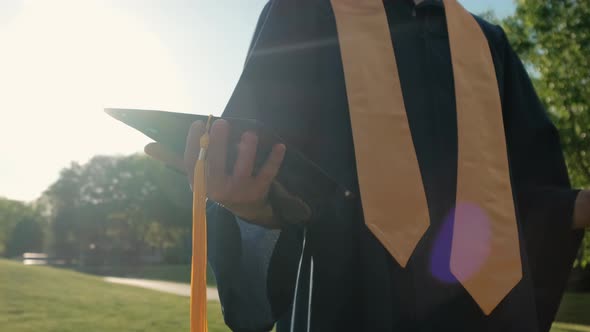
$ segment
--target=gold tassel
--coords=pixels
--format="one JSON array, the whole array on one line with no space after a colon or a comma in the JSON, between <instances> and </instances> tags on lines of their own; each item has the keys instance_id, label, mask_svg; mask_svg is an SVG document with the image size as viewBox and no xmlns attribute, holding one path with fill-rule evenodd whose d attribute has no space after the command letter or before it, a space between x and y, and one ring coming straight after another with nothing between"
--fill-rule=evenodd
<instances>
[{"instance_id":1,"label":"gold tassel","mask_svg":"<svg viewBox=\"0 0 590 332\"><path fill-rule=\"evenodd\" d=\"M195 167L193 187L194 188L193 197L192 265L191 268L191 286L190 309L190 332L208 332L207 317L207 286L206 282L207 258L207 232L206 209L206 201L207 189L205 172L206 156L209 143L209 130L213 116L209 116L205 131L200 140L200 152Z\"/></svg>"}]
</instances>

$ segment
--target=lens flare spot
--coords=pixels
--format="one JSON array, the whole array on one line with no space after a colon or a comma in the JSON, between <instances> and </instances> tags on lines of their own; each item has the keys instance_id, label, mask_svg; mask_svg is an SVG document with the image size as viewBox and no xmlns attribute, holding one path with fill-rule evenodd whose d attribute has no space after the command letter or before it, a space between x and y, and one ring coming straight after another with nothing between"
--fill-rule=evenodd
<instances>
[{"instance_id":1,"label":"lens flare spot","mask_svg":"<svg viewBox=\"0 0 590 332\"><path fill-rule=\"evenodd\" d=\"M458 281L456 279L450 271L450 256L452 240L454 215L454 211L453 209L444 220L442 225L436 237L431 254L430 267L431 273L433 277L444 283L454 283Z\"/></svg>"},{"instance_id":2,"label":"lens flare spot","mask_svg":"<svg viewBox=\"0 0 590 332\"><path fill-rule=\"evenodd\" d=\"M478 206L473 203L462 202L457 205L455 212L454 230L451 249L452 253L450 263L452 274L458 279L463 280L467 280L478 272L489 256L491 249L491 227L489 219L485 212Z\"/></svg>"},{"instance_id":3,"label":"lens flare spot","mask_svg":"<svg viewBox=\"0 0 590 332\"><path fill-rule=\"evenodd\" d=\"M459 203L444 220L439 230L432 248L430 267L431 273L433 277L444 283L456 283L458 278L464 280L474 275L481 267L489 255L490 251L491 230L489 220L484 211L476 205L471 203ZM453 258L451 255L453 249Z\"/></svg>"}]
</instances>

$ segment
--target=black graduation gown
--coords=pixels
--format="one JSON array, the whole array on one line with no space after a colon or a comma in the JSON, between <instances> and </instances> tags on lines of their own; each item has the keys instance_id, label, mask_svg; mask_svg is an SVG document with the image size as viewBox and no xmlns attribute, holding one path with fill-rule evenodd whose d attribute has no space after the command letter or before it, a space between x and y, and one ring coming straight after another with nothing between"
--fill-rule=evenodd
<instances>
[{"instance_id":1,"label":"black graduation gown","mask_svg":"<svg viewBox=\"0 0 590 332\"><path fill-rule=\"evenodd\" d=\"M519 59L510 46L502 29L476 17L489 43L494 61L502 103L512 181L518 217L524 277L490 316L486 316L449 271L450 250L457 175L457 129L452 66L443 6L434 0L415 7L412 1L394 0L385 2L410 125L429 206L431 226L418 245L406 268L402 269L364 225L359 195L348 198L337 192L317 209L307 226L287 225L279 232L248 226L218 205L210 207L210 261L217 276L226 322L235 331L264 331L279 318L289 327L292 315L294 331L470 331L548 331L557 309L574 258L581 239L581 233L570 230L576 192L570 188L557 132L547 116ZM257 118L278 132L353 193L358 193L353 143L335 20L328 0L273 0L263 10L245 70L223 115Z\"/></svg>"}]
</instances>

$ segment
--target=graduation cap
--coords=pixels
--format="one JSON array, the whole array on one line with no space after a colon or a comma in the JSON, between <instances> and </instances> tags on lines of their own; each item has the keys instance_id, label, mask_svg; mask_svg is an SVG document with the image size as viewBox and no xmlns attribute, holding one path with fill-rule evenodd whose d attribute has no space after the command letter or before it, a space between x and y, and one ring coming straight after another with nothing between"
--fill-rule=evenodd
<instances>
[{"instance_id":1,"label":"graduation cap","mask_svg":"<svg viewBox=\"0 0 590 332\"><path fill-rule=\"evenodd\" d=\"M312 161L279 135L272 129L256 119L223 117L229 124L231 128L228 141L228 155L226 169L230 175L237 157L237 146L243 133L247 131L255 132L258 137L258 144L255 162L254 173L263 165L271 151L273 146L280 143L286 144L287 148L284 160L275 181L291 194L302 199L311 209L312 214L325 204L325 201L336 195L352 197L352 192L339 183ZM154 110L124 109L109 108L104 111L116 119L136 129L155 141L163 145L180 155L184 154L187 135L193 122L200 121L204 123L208 122L209 116L193 114L169 112ZM213 121L221 117L212 117Z\"/></svg>"}]
</instances>

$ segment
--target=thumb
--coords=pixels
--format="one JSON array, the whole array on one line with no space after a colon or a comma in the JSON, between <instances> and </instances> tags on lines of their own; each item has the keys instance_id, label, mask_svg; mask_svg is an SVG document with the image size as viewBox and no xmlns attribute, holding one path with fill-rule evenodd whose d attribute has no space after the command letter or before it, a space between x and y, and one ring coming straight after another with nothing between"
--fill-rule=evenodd
<instances>
[{"instance_id":1,"label":"thumb","mask_svg":"<svg viewBox=\"0 0 590 332\"><path fill-rule=\"evenodd\" d=\"M186 174L186 170L184 165L184 161L183 157L161 144L156 142L154 142L146 145L144 148L145 153L154 159L158 160L162 162L168 166L182 173Z\"/></svg>"}]
</instances>

